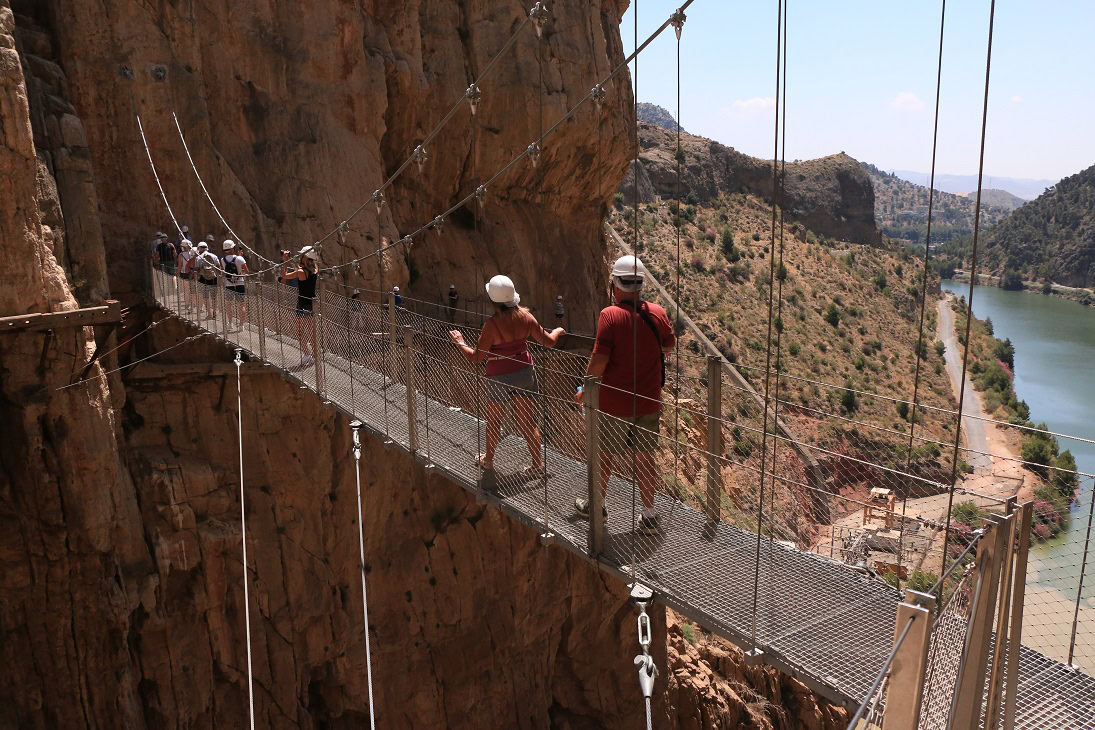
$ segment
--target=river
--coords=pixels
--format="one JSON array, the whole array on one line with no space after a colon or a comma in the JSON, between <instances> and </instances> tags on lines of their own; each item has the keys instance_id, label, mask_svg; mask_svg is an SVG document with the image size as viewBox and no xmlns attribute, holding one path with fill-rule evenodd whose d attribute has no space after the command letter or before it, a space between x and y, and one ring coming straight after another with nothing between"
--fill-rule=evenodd
<instances>
[{"instance_id":1,"label":"river","mask_svg":"<svg viewBox=\"0 0 1095 730\"><path fill-rule=\"evenodd\" d=\"M1030 406L1032 422L1046 423L1049 430L1095 440L1095 310L1067 299L1025 292L1007 291L995 287L975 286L972 307L977 318L991 317L995 336L1010 339L1015 348L1015 392ZM1055 539L1032 547L1028 575L1028 602L1024 625L1024 641L1059 659L1067 661L1067 657L1092 493L1092 477L1082 477L1080 500L1072 506L1072 529ZM1095 533L1087 562L1074 662L1091 673L1095 668ZM1076 459L1078 471L1095 474L1095 444L1060 438L1061 449L1069 449ZM943 281L943 289L965 297L968 293L968 283Z\"/></svg>"}]
</instances>

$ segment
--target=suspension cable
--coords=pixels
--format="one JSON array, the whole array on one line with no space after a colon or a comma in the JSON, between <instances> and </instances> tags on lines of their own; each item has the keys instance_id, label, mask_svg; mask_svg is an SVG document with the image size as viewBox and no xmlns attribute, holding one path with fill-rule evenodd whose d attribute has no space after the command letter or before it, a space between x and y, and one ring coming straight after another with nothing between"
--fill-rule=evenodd
<instances>
[{"instance_id":1,"label":"suspension cable","mask_svg":"<svg viewBox=\"0 0 1095 730\"><path fill-rule=\"evenodd\" d=\"M918 410L917 405L923 359L921 353L925 350L924 337L924 330L933 217L938 136L938 129L946 6L946 0L941 0L941 6L935 104L934 112L927 226L924 253L924 264L921 277L919 327L917 344L915 369L906 471L910 471L912 466L914 436ZM897 584L900 589L900 568L903 558L906 509L910 490L905 490L902 500L901 527L899 531ZM959 413L962 406L959 402Z\"/></svg>"},{"instance_id":2,"label":"suspension cable","mask_svg":"<svg viewBox=\"0 0 1095 730\"><path fill-rule=\"evenodd\" d=\"M640 242L638 221L639 213L639 200L638 196L640 163L639 157L638 112L638 57L635 53L633 77L634 88L633 105L634 138L633 185L633 274L637 279L640 250ZM631 314L633 352L632 353L632 418L637 418L638 400L637 388L638 384L638 357L637 350L638 322L641 305L641 295L637 295L633 300L634 310ZM637 436L631 443L632 468L631 481L631 530L636 530L638 526L636 519L636 497L642 495L639 486ZM634 30L634 46L638 48L638 22L639 0L634 0L633 24ZM636 538L631 532L629 565L632 573L635 567Z\"/></svg>"},{"instance_id":3,"label":"suspension cable","mask_svg":"<svg viewBox=\"0 0 1095 730\"><path fill-rule=\"evenodd\" d=\"M968 292L965 340L962 362L962 373L958 403L959 416L957 420L947 509L941 570L946 568L946 559L949 542L950 523L957 476L958 456L960 445L962 418L962 408L967 381L967 369L971 330L974 287L977 280L977 266L983 179L991 67L991 61L996 0L991 0L986 55L985 77L978 170L978 179L971 258L971 276Z\"/></svg>"},{"instance_id":4,"label":"suspension cable","mask_svg":"<svg viewBox=\"0 0 1095 730\"><path fill-rule=\"evenodd\" d=\"M246 522L246 509L244 483L243 458L241 377L240 370L242 363L242 349L236 349L234 362L237 373L238 437L239 447L240 499L242 561L242 575L244 596L247 661L248 696L250 726L251 730L255 727L250 617Z\"/></svg>"},{"instance_id":5,"label":"suspension cable","mask_svg":"<svg viewBox=\"0 0 1095 730\"><path fill-rule=\"evenodd\" d=\"M353 451L355 462L355 477L356 481L360 568L363 606L363 620L365 643L370 729L375 730L375 722L374 699L369 628L368 607L366 581L366 569L363 534L363 514L360 469L361 448L360 437L361 421L355 420L350 425L352 431Z\"/></svg>"},{"instance_id":6,"label":"suspension cable","mask_svg":"<svg viewBox=\"0 0 1095 730\"><path fill-rule=\"evenodd\" d=\"M675 375L674 388L674 480L673 487L675 496L678 489L680 462L679 436L680 414L680 385L681 381L680 338L678 334L681 329L681 235L682 224L681 211L681 191L683 150L681 144L681 67L680 58L681 42L679 25L674 27L677 32L676 59L677 90L676 101L676 151L677 173L675 189L676 266L675 277L676 285L674 327ZM683 25L683 12L680 21Z\"/></svg>"},{"instance_id":7,"label":"suspension cable","mask_svg":"<svg viewBox=\"0 0 1095 730\"><path fill-rule=\"evenodd\" d=\"M764 411L762 421L762 438L761 469L758 500L757 532L752 609L751 633L752 651L756 652L757 618L759 595L760 562L763 528L765 475L765 466L767 462L768 432L768 423L770 396L769 391L771 379L771 356L774 283L776 209L775 198L778 175L777 161L779 149L780 83L781 60L782 54L782 17L783 9L782 0L777 0L777 44L776 67L776 91L774 125L773 180L773 197L771 231L769 290L768 305L768 321L766 347L766 363L764 383Z\"/></svg>"},{"instance_id":8,"label":"suspension cable","mask_svg":"<svg viewBox=\"0 0 1095 730\"><path fill-rule=\"evenodd\" d=\"M155 352L147 356L126 364L91 377L79 381L55 388L54 391L64 390L88 383L98 379L106 377L114 373L127 369L178 347L184 344L201 338L211 334L210 332L203 332L198 334L187 337L172 345Z\"/></svg>"}]
</instances>

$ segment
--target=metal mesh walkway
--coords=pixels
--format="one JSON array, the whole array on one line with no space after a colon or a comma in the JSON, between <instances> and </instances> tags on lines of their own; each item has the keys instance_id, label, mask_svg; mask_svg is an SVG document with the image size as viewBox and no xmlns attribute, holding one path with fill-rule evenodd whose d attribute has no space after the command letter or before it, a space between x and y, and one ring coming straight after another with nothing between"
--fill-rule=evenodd
<instances>
[{"instance_id":1,"label":"metal mesh walkway","mask_svg":"<svg viewBox=\"0 0 1095 730\"><path fill-rule=\"evenodd\" d=\"M364 424L376 435L408 450L417 438L415 457L574 554L589 559L589 522L575 514L574 498L588 493L582 421L574 403L564 397L585 360L562 353L542 366L544 387L537 417L544 430L546 478L523 475L530 458L524 439L504 433L495 457L496 473L484 475L475 461L485 434L479 392L483 381L477 369L449 358L453 348L440 338L449 324L325 294L324 315L316 317L320 365L309 364L302 353L288 294L275 285L253 284L245 300L248 312L242 325L225 318L223 294L206 302L206 316L196 314L200 292L179 293L173 279L157 274L157 302L166 310L260 359ZM664 604L743 648L753 648L753 630L764 661L795 676L832 701L854 707L864 700L892 645L899 596L893 588L846 565L766 536L761 539L759 581L754 594L758 534L726 522L713 523L687 496L660 489L655 500L663 521L657 537L640 537L632 527L637 505L631 479L614 476L608 491L605 551L597 559L601 567L628 581L636 578L655 588ZM1025 648L1021 664L1018 727L1095 727L1095 678ZM410 337L406 340L392 336L390 322L396 320ZM561 390L549 387L554 376L562 382ZM406 383L417 384L409 400Z\"/></svg>"}]
</instances>

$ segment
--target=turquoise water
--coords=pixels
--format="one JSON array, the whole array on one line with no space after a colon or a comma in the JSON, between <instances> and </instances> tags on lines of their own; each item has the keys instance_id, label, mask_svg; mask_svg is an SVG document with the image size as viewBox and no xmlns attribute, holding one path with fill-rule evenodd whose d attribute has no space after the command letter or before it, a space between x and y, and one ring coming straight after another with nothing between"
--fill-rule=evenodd
<instances>
[{"instance_id":1,"label":"turquoise water","mask_svg":"<svg viewBox=\"0 0 1095 730\"><path fill-rule=\"evenodd\" d=\"M1029 405L1034 423L1046 422L1049 430L1095 440L1095 309L1070 300L1026 292L1005 291L994 287L976 286L973 295L973 311L978 318L991 317L996 337L1009 338L1015 347L1015 392ZM1092 496L1092 477L1081 477L1080 500L1072 506L1072 528L1057 539L1032 547L1028 585L1046 589L1031 606L1042 613L1043 631L1064 632L1065 645L1070 634ZM1095 444L1059 437L1060 448L1070 450L1076 459L1078 471L1095 474ZM1077 663L1085 665L1095 660L1095 627L1084 623L1084 611L1077 635ZM1087 560L1083 607L1095 610L1095 534ZM943 281L943 289L965 297L968 293L968 283ZM1060 606L1048 603L1057 596Z\"/></svg>"}]
</instances>

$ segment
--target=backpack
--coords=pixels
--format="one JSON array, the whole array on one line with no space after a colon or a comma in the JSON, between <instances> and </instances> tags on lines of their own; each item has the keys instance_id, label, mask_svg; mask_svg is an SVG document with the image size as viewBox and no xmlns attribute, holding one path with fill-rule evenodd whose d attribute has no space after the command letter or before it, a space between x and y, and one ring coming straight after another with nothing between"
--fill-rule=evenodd
<instances>
[{"instance_id":1,"label":"backpack","mask_svg":"<svg viewBox=\"0 0 1095 730\"><path fill-rule=\"evenodd\" d=\"M162 240L158 247L158 251L161 264L173 264L175 260L175 247L169 240Z\"/></svg>"},{"instance_id":2,"label":"backpack","mask_svg":"<svg viewBox=\"0 0 1095 730\"><path fill-rule=\"evenodd\" d=\"M655 324L651 318L647 310L641 306L646 303L640 300L639 305L635 310L653 333L658 344L661 363L661 386L664 387L666 382L667 363L665 353L662 347L662 340L659 332ZM618 302L617 305L623 307L623 304L627 303L631 300L626 300L623 302Z\"/></svg>"},{"instance_id":3,"label":"backpack","mask_svg":"<svg viewBox=\"0 0 1095 730\"><path fill-rule=\"evenodd\" d=\"M208 252L197 255L197 258L199 276L204 279L216 279L216 271L210 262Z\"/></svg>"},{"instance_id":4,"label":"backpack","mask_svg":"<svg viewBox=\"0 0 1095 730\"><path fill-rule=\"evenodd\" d=\"M224 258L224 268L227 274L234 277L238 276L239 272L236 262L237 257L233 255Z\"/></svg>"}]
</instances>

